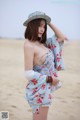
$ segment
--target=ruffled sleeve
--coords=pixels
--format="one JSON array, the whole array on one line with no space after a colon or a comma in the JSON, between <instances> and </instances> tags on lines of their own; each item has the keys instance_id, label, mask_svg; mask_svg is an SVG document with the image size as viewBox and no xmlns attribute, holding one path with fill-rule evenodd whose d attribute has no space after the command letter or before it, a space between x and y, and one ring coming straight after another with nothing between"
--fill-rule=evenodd
<instances>
[{"instance_id":1,"label":"ruffled sleeve","mask_svg":"<svg viewBox=\"0 0 80 120\"><path fill-rule=\"evenodd\" d=\"M48 38L46 42L46 46L51 49L54 55L54 59L55 67L57 70L63 70L64 68L64 62L62 56L63 43L65 42L61 42L59 43L57 38L55 34L54 36L51 37L53 38Z\"/></svg>"}]
</instances>

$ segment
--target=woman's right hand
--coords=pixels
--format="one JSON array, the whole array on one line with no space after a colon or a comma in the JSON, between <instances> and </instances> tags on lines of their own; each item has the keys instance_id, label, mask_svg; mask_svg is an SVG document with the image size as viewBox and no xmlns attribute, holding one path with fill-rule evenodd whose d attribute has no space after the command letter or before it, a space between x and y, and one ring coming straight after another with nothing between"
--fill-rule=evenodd
<instances>
[{"instance_id":1,"label":"woman's right hand","mask_svg":"<svg viewBox=\"0 0 80 120\"><path fill-rule=\"evenodd\" d=\"M53 79L52 85L56 86L59 82L59 81L56 77L52 77Z\"/></svg>"},{"instance_id":2,"label":"woman's right hand","mask_svg":"<svg viewBox=\"0 0 80 120\"><path fill-rule=\"evenodd\" d=\"M56 77L52 76L47 76L46 81L48 83L50 83L55 86L59 83L59 81Z\"/></svg>"}]
</instances>

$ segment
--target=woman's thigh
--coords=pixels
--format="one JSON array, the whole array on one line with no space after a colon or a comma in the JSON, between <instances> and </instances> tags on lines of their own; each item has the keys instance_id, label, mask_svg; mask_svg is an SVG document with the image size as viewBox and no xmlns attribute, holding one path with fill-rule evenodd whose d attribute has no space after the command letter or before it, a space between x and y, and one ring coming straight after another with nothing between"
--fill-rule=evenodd
<instances>
[{"instance_id":1,"label":"woman's thigh","mask_svg":"<svg viewBox=\"0 0 80 120\"><path fill-rule=\"evenodd\" d=\"M45 107L47 106L43 107L40 107L39 114L34 113L33 116L33 120L47 120L47 116L49 108L50 107Z\"/></svg>"}]
</instances>

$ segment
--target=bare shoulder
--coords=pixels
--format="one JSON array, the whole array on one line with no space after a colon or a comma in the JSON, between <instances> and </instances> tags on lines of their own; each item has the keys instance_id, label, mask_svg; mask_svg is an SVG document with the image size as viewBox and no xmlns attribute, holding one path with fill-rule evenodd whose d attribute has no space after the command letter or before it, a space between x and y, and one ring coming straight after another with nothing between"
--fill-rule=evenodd
<instances>
[{"instance_id":1,"label":"bare shoulder","mask_svg":"<svg viewBox=\"0 0 80 120\"><path fill-rule=\"evenodd\" d=\"M24 49L28 51L29 53L29 51L33 51L34 49L34 47L28 39L26 39L24 43Z\"/></svg>"},{"instance_id":2,"label":"bare shoulder","mask_svg":"<svg viewBox=\"0 0 80 120\"><path fill-rule=\"evenodd\" d=\"M24 43L24 48L26 49L30 49L28 48L33 49L33 47L34 47L28 39L26 39Z\"/></svg>"},{"instance_id":3,"label":"bare shoulder","mask_svg":"<svg viewBox=\"0 0 80 120\"><path fill-rule=\"evenodd\" d=\"M24 43L24 47L32 47L32 45L28 39L26 39Z\"/></svg>"}]
</instances>

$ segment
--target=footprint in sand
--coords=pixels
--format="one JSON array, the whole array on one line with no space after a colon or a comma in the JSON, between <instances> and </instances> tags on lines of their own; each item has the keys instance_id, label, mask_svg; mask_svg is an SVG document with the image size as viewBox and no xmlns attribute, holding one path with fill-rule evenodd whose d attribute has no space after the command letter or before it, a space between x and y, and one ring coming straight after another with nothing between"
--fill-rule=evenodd
<instances>
[{"instance_id":1,"label":"footprint in sand","mask_svg":"<svg viewBox=\"0 0 80 120\"><path fill-rule=\"evenodd\" d=\"M17 108L17 106L13 105L10 107Z\"/></svg>"},{"instance_id":2,"label":"footprint in sand","mask_svg":"<svg viewBox=\"0 0 80 120\"><path fill-rule=\"evenodd\" d=\"M12 96L12 93L9 93L8 96Z\"/></svg>"},{"instance_id":3,"label":"footprint in sand","mask_svg":"<svg viewBox=\"0 0 80 120\"><path fill-rule=\"evenodd\" d=\"M60 102L67 103L67 101L63 100Z\"/></svg>"}]
</instances>

